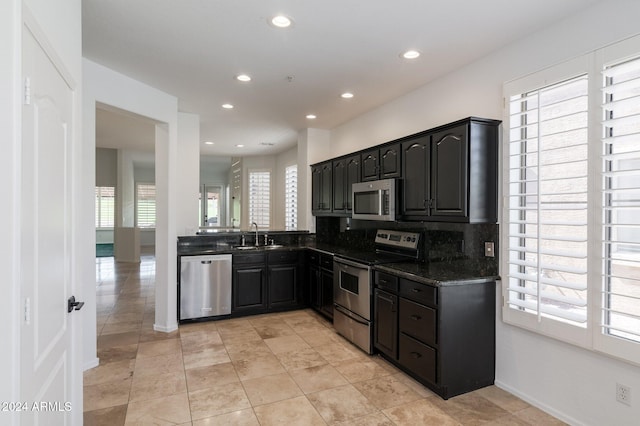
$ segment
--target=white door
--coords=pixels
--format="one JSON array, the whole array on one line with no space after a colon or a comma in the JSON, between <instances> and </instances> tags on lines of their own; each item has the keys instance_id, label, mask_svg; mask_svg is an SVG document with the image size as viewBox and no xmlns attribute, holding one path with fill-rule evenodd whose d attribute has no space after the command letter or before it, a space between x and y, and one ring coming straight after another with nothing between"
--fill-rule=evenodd
<instances>
[{"instance_id":1,"label":"white door","mask_svg":"<svg viewBox=\"0 0 640 426\"><path fill-rule=\"evenodd\" d=\"M20 339L21 386L22 424L63 425L72 423L72 409L81 411L81 362L76 357L77 351L72 345L72 336L78 336L77 328L80 312L67 313L67 299L72 295L71 252L71 164L74 94L61 73L49 58L56 57L53 52L44 50L28 29L23 27L23 79L26 88L23 103L20 212L21 218L21 299L24 305Z\"/></svg>"}]
</instances>

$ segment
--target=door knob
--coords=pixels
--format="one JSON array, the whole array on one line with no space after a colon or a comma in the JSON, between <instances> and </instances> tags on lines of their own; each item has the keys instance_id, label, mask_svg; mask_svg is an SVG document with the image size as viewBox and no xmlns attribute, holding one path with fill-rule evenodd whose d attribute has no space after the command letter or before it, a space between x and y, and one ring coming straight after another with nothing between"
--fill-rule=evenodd
<instances>
[{"instance_id":1,"label":"door knob","mask_svg":"<svg viewBox=\"0 0 640 426\"><path fill-rule=\"evenodd\" d=\"M75 296L71 296L68 300L67 310L69 314L70 313L74 310L78 311L84 306L85 302L77 302L75 298Z\"/></svg>"}]
</instances>

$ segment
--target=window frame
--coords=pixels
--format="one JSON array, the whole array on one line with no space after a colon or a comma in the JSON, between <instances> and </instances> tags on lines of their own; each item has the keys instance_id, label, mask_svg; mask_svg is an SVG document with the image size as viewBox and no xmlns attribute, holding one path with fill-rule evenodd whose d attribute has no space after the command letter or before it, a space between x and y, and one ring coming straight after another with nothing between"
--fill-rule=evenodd
<instances>
[{"instance_id":1,"label":"window frame","mask_svg":"<svg viewBox=\"0 0 640 426\"><path fill-rule=\"evenodd\" d=\"M603 236L603 191L602 92L602 72L607 65L618 63L634 58L640 58L640 36L636 36L545 69L505 83L503 87L504 104L503 139L500 157L503 162L501 169L501 250L500 267L502 278L502 318L503 322L592 351L601 353L640 366L640 343L605 334L602 325L604 301L603 261L605 240ZM586 74L589 80L588 93L588 145L587 256L587 318L586 327L582 328L543 317L541 321L536 315L509 308L509 223L509 163L510 121L509 100L511 96L537 90L581 74Z\"/></svg>"}]
</instances>

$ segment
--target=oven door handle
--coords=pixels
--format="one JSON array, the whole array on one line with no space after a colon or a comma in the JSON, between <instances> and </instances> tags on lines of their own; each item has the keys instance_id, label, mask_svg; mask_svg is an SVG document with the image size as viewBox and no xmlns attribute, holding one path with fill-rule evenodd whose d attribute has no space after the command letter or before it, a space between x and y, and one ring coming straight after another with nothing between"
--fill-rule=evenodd
<instances>
[{"instance_id":1,"label":"oven door handle","mask_svg":"<svg viewBox=\"0 0 640 426\"><path fill-rule=\"evenodd\" d=\"M345 308L337 304L334 304L334 309L346 316L350 319L360 324L364 325L369 326L369 323L364 320L357 318L352 315L350 311L349 311Z\"/></svg>"},{"instance_id":2,"label":"oven door handle","mask_svg":"<svg viewBox=\"0 0 640 426\"><path fill-rule=\"evenodd\" d=\"M362 270L370 271L368 270L372 269L367 265L363 265L365 264L355 262L342 258L334 257L334 262L340 265L344 265L353 267Z\"/></svg>"}]
</instances>

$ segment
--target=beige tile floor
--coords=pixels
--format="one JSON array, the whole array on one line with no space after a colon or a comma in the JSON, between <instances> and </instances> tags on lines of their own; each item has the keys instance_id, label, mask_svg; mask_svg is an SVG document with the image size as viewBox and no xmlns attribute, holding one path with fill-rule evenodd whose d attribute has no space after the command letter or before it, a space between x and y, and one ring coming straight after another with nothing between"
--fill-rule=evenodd
<instances>
[{"instance_id":1,"label":"beige tile floor","mask_svg":"<svg viewBox=\"0 0 640 426\"><path fill-rule=\"evenodd\" d=\"M96 259L98 350L101 365L84 373L84 425L152 424L157 425L326 425L554 425L563 423L497 387L492 386L445 401L379 357L366 355L335 333L330 323L310 310L305 310L186 325L171 333L153 332L155 262L153 256L144 256L140 264L115 263L112 258Z\"/></svg>"}]
</instances>

